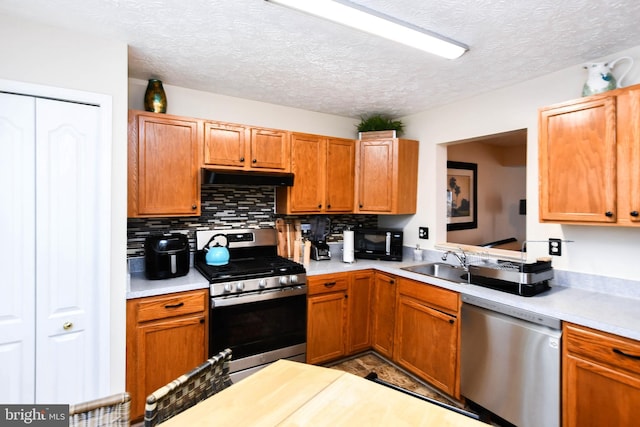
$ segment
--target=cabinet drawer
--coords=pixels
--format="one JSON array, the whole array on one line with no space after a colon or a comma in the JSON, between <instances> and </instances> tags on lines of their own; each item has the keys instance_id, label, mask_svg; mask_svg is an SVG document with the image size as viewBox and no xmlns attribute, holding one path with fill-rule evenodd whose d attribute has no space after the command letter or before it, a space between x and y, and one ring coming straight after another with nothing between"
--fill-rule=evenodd
<instances>
[{"instance_id":1,"label":"cabinet drawer","mask_svg":"<svg viewBox=\"0 0 640 427\"><path fill-rule=\"evenodd\" d=\"M157 297L145 298L139 301L137 309L138 322L142 322L173 317L192 313L203 312L206 310L206 291L197 291L193 292L189 292L166 295Z\"/></svg>"},{"instance_id":2,"label":"cabinet drawer","mask_svg":"<svg viewBox=\"0 0 640 427\"><path fill-rule=\"evenodd\" d=\"M331 292L347 290L348 284L348 276L345 274L328 274L330 275L325 275L308 278L308 294L311 295L326 293Z\"/></svg>"},{"instance_id":3,"label":"cabinet drawer","mask_svg":"<svg viewBox=\"0 0 640 427\"><path fill-rule=\"evenodd\" d=\"M584 327L576 325L565 323L565 345L569 353L573 355L579 355L586 359L602 363L610 366L616 369L623 369L636 374L640 374L640 342Z\"/></svg>"},{"instance_id":4,"label":"cabinet drawer","mask_svg":"<svg viewBox=\"0 0 640 427\"><path fill-rule=\"evenodd\" d=\"M459 309L459 293L420 282L402 278L398 278L398 293L415 298L429 305L457 316Z\"/></svg>"}]
</instances>

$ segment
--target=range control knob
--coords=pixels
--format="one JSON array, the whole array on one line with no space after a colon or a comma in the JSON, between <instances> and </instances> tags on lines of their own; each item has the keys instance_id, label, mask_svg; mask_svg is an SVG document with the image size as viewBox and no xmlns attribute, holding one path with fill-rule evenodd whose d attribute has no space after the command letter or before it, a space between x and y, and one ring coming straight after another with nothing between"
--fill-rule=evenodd
<instances>
[{"instance_id":1,"label":"range control knob","mask_svg":"<svg viewBox=\"0 0 640 427\"><path fill-rule=\"evenodd\" d=\"M258 283L259 288L262 289L266 288L267 284L267 283L266 279L260 279Z\"/></svg>"},{"instance_id":2,"label":"range control knob","mask_svg":"<svg viewBox=\"0 0 640 427\"><path fill-rule=\"evenodd\" d=\"M279 284L282 285L288 285L289 281L289 277L287 276L281 276L279 279Z\"/></svg>"},{"instance_id":3,"label":"range control knob","mask_svg":"<svg viewBox=\"0 0 640 427\"><path fill-rule=\"evenodd\" d=\"M236 285L236 290L239 291L243 291L245 287L245 286L244 282L238 282Z\"/></svg>"},{"instance_id":4,"label":"range control knob","mask_svg":"<svg viewBox=\"0 0 640 427\"><path fill-rule=\"evenodd\" d=\"M225 293L228 293L232 291L232 284L230 283L225 283L223 288Z\"/></svg>"},{"instance_id":5,"label":"range control knob","mask_svg":"<svg viewBox=\"0 0 640 427\"><path fill-rule=\"evenodd\" d=\"M299 280L297 275L291 275L290 278L290 283L293 284L298 284L298 280Z\"/></svg>"}]
</instances>

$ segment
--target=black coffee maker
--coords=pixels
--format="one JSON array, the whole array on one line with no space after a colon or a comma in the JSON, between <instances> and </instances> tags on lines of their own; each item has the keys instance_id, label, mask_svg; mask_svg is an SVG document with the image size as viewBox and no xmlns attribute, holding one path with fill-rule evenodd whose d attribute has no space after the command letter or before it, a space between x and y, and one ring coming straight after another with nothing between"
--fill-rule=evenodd
<instances>
[{"instance_id":1,"label":"black coffee maker","mask_svg":"<svg viewBox=\"0 0 640 427\"><path fill-rule=\"evenodd\" d=\"M331 260L331 255L329 246L326 242L326 238L330 233L331 220L327 217L318 216L311 218L310 223L309 239L311 242L311 252L310 257L314 260Z\"/></svg>"}]
</instances>

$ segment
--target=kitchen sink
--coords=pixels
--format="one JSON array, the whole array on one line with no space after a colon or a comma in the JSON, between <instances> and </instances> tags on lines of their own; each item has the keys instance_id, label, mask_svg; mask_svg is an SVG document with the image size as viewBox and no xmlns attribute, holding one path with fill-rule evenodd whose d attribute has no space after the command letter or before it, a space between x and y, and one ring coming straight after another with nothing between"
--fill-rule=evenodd
<instances>
[{"instance_id":1,"label":"kitchen sink","mask_svg":"<svg viewBox=\"0 0 640 427\"><path fill-rule=\"evenodd\" d=\"M401 269L425 275L458 283L468 283L468 273L461 267L439 262L424 264L406 267L402 267Z\"/></svg>"}]
</instances>

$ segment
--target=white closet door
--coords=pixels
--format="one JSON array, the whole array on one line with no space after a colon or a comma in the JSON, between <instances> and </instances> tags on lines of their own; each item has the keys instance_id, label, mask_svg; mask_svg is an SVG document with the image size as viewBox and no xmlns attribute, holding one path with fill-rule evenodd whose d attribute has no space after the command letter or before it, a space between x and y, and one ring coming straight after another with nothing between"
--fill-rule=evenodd
<instances>
[{"instance_id":1,"label":"white closet door","mask_svg":"<svg viewBox=\"0 0 640 427\"><path fill-rule=\"evenodd\" d=\"M99 108L94 106L42 99L36 100L36 235L35 242L36 264L36 320L36 403L76 403L105 395L100 379L106 355L102 353L102 343L109 341L108 328L101 327L100 321L109 323L103 309L109 305L102 291L108 288L108 235L103 239L105 229L109 230L104 201L111 196L102 193L104 173L101 155L105 147L101 146Z\"/></svg>"},{"instance_id":2,"label":"white closet door","mask_svg":"<svg viewBox=\"0 0 640 427\"><path fill-rule=\"evenodd\" d=\"M11 404L33 402L35 395L34 357L35 311L34 297L35 283L35 233L34 129L35 100L31 97L0 93L0 212L0 230L2 230L3 242L0 246L0 385L0 402Z\"/></svg>"}]
</instances>

